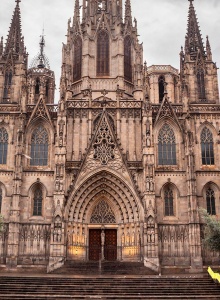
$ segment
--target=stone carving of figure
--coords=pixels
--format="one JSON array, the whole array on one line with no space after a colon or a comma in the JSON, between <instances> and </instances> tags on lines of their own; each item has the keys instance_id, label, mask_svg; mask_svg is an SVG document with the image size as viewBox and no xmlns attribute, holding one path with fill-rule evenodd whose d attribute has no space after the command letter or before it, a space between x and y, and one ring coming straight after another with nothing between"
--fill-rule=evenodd
<instances>
[{"instance_id":1,"label":"stone carving of figure","mask_svg":"<svg viewBox=\"0 0 220 300\"><path fill-rule=\"evenodd\" d=\"M146 191L148 191L149 193L150 189L150 178L148 177L146 177Z\"/></svg>"},{"instance_id":2,"label":"stone carving of figure","mask_svg":"<svg viewBox=\"0 0 220 300\"><path fill-rule=\"evenodd\" d=\"M154 183L153 178L150 178L150 191L153 192L154 190Z\"/></svg>"},{"instance_id":3,"label":"stone carving of figure","mask_svg":"<svg viewBox=\"0 0 220 300\"><path fill-rule=\"evenodd\" d=\"M151 146L151 143L150 134L147 134L146 139L146 146L149 147Z\"/></svg>"},{"instance_id":4,"label":"stone carving of figure","mask_svg":"<svg viewBox=\"0 0 220 300\"><path fill-rule=\"evenodd\" d=\"M101 243L103 247L105 243L105 234L104 230L102 230L101 235Z\"/></svg>"}]
</instances>

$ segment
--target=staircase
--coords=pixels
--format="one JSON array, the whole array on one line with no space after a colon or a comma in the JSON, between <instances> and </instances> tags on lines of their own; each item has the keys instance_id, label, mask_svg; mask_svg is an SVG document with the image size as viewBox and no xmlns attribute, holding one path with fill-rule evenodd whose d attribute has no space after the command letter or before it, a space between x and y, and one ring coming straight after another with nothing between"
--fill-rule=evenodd
<instances>
[{"instance_id":1,"label":"staircase","mask_svg":"<svg viewBox=\"0 0 220 300\"><path fill-rule=\"evenodd\" d=\"M71 260L73 261L66 261L64 265L60 268L52 272L52 274L81 275L137 275L158 275L157 273L145 267L143 263L139 262L130 262L108 261L102 261L101 266L101 270L99 267L99 262L95 261L75 261Z\"/></svg>"},{"instance_id":2,"label":"staircase","mask_svg":"<svg viewBox=\"0 0 220 300\"><path fill-rule=\"evenodd\" d=\"M138 277L116 276L112 277L108 276L76 277L69 277L64 275L60 276L56 275L38 275L26 277L10 277L4 276L0 277L0 299L8 300L9 299L17 300L38 299L36 300L45 299L49 300L56 299L104 299L120 300L125 299L129 300L148 299L170 299L174 300L193 299L220 299L220 286L215 285L208 277L204 278L188 277L161 277L157 276L145 277Z\"/></svg>"}]
</instances>

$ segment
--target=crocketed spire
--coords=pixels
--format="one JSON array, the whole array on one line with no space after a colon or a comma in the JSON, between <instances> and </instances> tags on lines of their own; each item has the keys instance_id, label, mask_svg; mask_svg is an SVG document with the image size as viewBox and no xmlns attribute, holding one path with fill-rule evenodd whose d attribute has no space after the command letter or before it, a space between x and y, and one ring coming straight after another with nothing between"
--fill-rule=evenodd
<instances>
[{"instance_id":1,"label":"crocketed spire","mask_svg":"<svg viewBox=\"0 0 220 300\"><path fill-rule=\"evenodd\" d=\"M4 56L6 56L10 54L11 53L12 55L19 56L20 54L24 54L26 51L24 45L24 40L22 36L21 24L21 20L20 5L19 7L20 0L16 0L16 5L12 19L10 27L9 32L7 39L6 44L4 51Z\"/></svg>"},{"instance_id":2,"label":"crocketed spire","mask_svg":"<svg viewBox=\"0 0 220 300\"><path fill-rule=\"evenodd\" d=\"M193 0L189 0L190 4L189 8L188 21L188 25L186 38L185 45L185 50L186 54L189 54L192 60L195 60L197 56L198 51L200 51L200 54L205 57L206 56L202 38L198 21L195 10L193 4Z\"/></svg>"}]
</instances>

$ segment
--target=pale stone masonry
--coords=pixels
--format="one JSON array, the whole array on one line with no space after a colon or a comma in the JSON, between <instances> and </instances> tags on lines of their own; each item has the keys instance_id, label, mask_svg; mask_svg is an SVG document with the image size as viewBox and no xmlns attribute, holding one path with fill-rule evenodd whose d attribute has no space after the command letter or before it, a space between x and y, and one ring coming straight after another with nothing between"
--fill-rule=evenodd
<instances>
[{"instance_id":1,"label":"pale stone masonry","mask_svg":"<svg viewBox=\"0 0 220 300\"><path fill-rule=\"evenodd\" d=\"M148 67L143 61L143 47L138 40L137 21L132 19L130 1L114 0L99 1L91 0L76 1L73 21L68 23L67 40L63 46L60 88L60 102L54 105L55 76L44 53L44 36L40 42L40 52L28 69L28 57L21 31L21 17L19 4L17 0L5 47L2 39L0 45L0 204L5 223L4 231L0 235L0 262L3 266L14 267L21 265L47 266L49 271L61 266L65 260L96 260L100 258L108 260L142 261L144 265L158 271L160 266L181 267L193 271L201 271L204 265L217 263L218 254L205 250L202 244L203 227L198 208L203 207L219 219L220 215L219 189L220 185L220 112L217 67L212 58L211 47L208 38L204 47L192 0L189 5L188 25L184 48L180 51L180 71L169 65L155 65ZM125 3L125 13L123 17L122 8Z\"/></svg>"}]
</instances>

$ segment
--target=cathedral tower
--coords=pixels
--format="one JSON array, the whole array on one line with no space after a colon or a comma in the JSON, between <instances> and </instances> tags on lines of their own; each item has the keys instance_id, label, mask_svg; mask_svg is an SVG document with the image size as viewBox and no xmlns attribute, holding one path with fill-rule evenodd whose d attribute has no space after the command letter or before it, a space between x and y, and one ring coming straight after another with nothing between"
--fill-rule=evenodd
<instances>
[{"instance_id":1,"label":"cathedral tower","mask_svg":"<svg viewBox=\"0 0 220 300\"><path fill-rule=\"evenodd\" d=\"M197 103L218 104L219 102L218 80L217 75L217 68L216 64L212 61L212 53L208 37L207 36L206 47L205 49L198 21L193 3L194 0L189 0L190 2L188 18L188 22L187 33L185 39L185 48L181 50L180 57L180 71L182 91L182 98L187 97L190 103Z\"/></svg>"}]
</instances>

